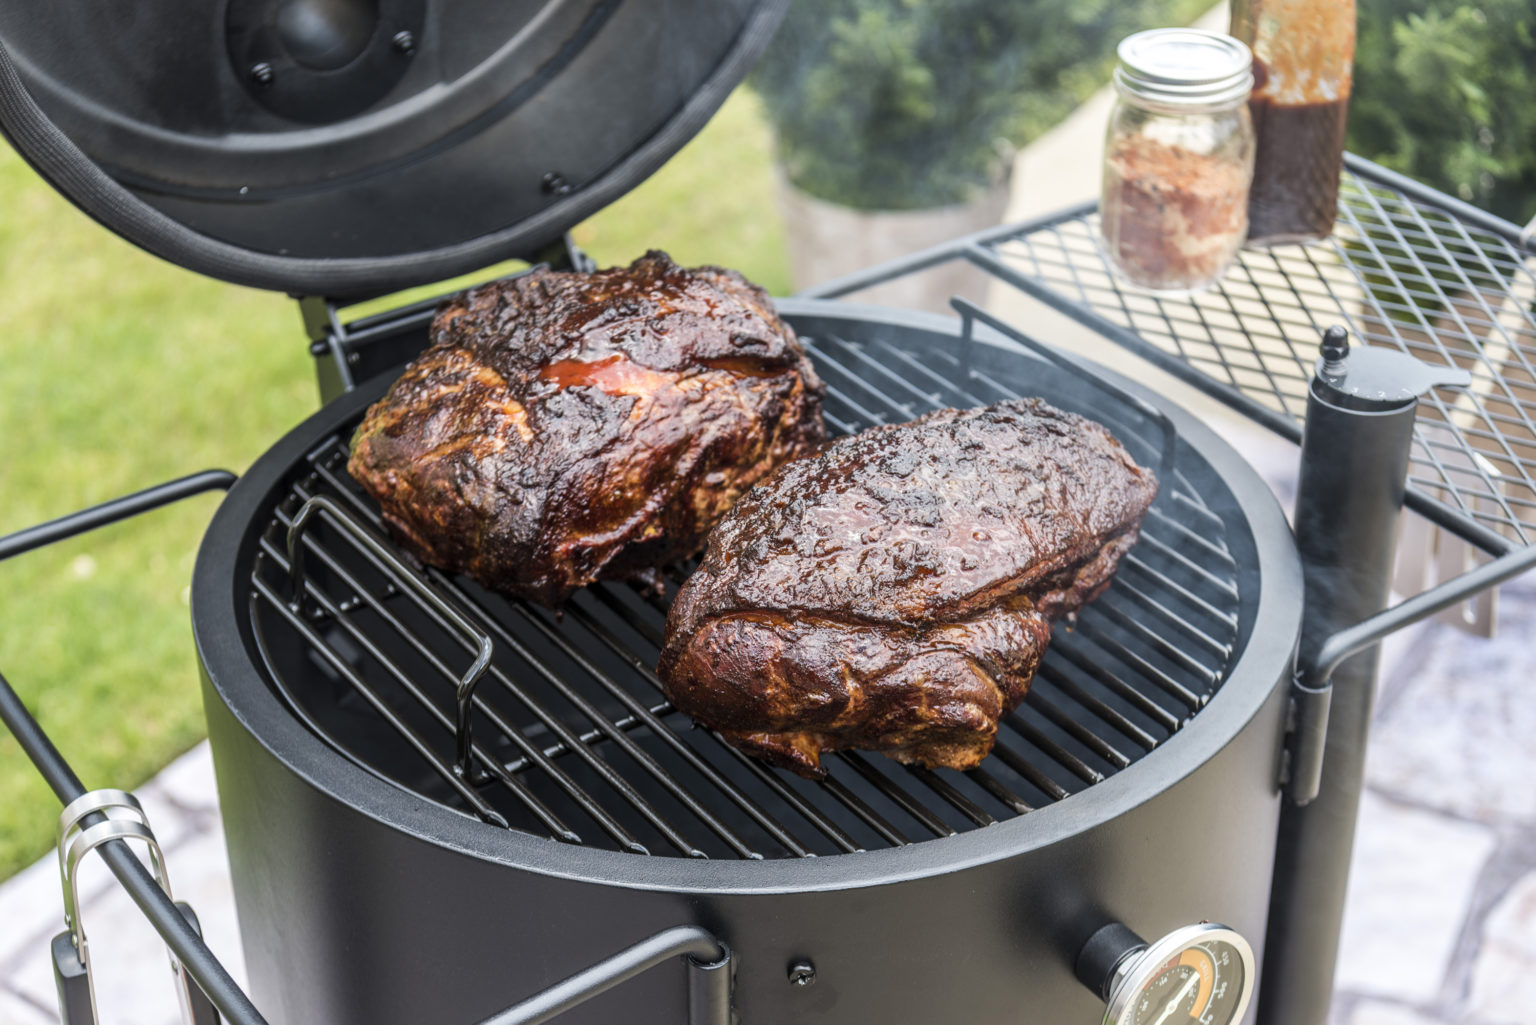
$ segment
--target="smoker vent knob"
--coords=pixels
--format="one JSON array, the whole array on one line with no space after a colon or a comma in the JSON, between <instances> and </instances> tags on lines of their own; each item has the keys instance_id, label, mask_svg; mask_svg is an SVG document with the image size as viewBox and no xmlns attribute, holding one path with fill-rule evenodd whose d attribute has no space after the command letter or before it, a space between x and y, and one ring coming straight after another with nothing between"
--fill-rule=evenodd
<instances>
[{"instance_id":1,"label":"smoker vent knob","mask_svg":"<svg viewBox=\"0 0 1536 1025\"><path fill-rule=\"evenodd\" d=\"M1097 930L1088 940L1080 952L1075 965L1075 974L1080 981L1106 1001L1118 969L1131 957L1146 949L1147 943L1122 923L1110 923Z\"/></svg>"},{"instance_id":2,"label":"smoker vent knob","mask_svg":"<svg viewBox=\"0 0 1536 1025\"><path fill-rule=\"evenodd\" d=\"M1350 351L1348 332L1342 326L1334 325L1325 332L1320 347L1320 352L1323 362L1321 370L1323 374L1329 377L1337 377L1343 374L1345 367L1344 363Z\"/></svg>"},{"instance_id":3,"label":"smoker vent knob","mask_svg":"<svg viewBox=\"0 0 1536 1025\"><path fill-rule=\"evenodd\" d=\"M1421 396L1438 387L1467 387L1471 381L1469 373L1453 366L1427 364L1407 353L1390 347L1367 345L1351 346L1345 327L1334 325L1323 334L1311 389L1318 398L1339 408L1371 412L1385 412L1413 408Z\"/></svg>"},{"instance_id":4,"label":"smoker vent knob","mask_svg":"<svg viewBox=\"0 0 1536 1025\"><path fill-rule=\"evenodd\" d=\"M1222 925L1204 922L1175 930L1149 945L1122 923L1109 923L1092 934L1079 953L1074 967L1079 980L1108 1004L1102 1025L1173 1025L1193 1019L1206 1025L1231 1025L1242 1018L1251 997L1255 971L1251 947L1241 935Z\"/></svg>"}]
</instances>

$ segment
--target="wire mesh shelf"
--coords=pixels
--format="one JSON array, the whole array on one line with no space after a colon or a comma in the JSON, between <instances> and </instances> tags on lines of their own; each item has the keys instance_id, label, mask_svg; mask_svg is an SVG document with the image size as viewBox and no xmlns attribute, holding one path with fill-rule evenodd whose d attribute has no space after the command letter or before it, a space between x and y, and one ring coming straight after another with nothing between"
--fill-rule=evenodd
<instances>
[{"instance_id":1,"label":"wire mesh shelf","mask_svg":"<svg viewBox=\"0 0 1536 1025\"><path fill-rule=\"evenodd\" d=\"M813 294L841 295L951 259L967 259L1185 380L1290 440L1298 440L1319 337L1328 325L1344 323L1358 344L1397 348L1430 363L1459 366L1473 376L1466 391L1429 394L1421 403L1410 469L1410 506L1490 553L1499 554L1536 542L1536 252L1514 226L1353 156L1347 157L1335 234L1321 243L1246 250L1217 286L1193 297L1160 297L1117 281L1096 242L1097 205L1079 205L1035 221L981 234L822 287Z\"/></svg>"}]
</instances>

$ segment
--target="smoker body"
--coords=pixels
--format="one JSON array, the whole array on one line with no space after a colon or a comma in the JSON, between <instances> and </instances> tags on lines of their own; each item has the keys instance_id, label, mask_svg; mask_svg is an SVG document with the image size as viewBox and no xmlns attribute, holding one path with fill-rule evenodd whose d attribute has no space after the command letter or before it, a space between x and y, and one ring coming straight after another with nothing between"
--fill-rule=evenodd
<instances>
[{"instance_id":1,"label":"smoker body","mask_svg":"<svg viewBox=\"0 0 1536 1025\"><path fill-rule=\"evenodd\" d=\"M822 857L732 860L645 856L567 845L488 824L412 794L349 761L304 727L274 692L252 650L248 578L258 522L314 440L356 419L383 381L334 401L262 458L232 491L208 533L194 578L194 624L205 674L205 699L253 996L274 1023L475 1021L663 928L694 923L713 931L734 952L736 1009L742 1023L932 1023L960 1015L975 1023L1092 1021L1103 1007L1073 976L1073 960L1091 932L1117 919L1147 937L1202 919L1223 921L1260 945L1264 933L1279 807L1276 779L1283 737L1285 689L1300 621L1300 571L1282 513L1254 472L1200 423L1155 398L1177 426L1184 473L1198 473L1229 525L1228 541L1244 570L1241 644L1215 694L1167 740L1126 768L1059 802L989 826L902 846ZM560 1019L575 1023L684 1021L686 987L679 963L645 974ZM912 345L955 343L953 323L936 320L917 331L912 317L850 312L839 303L785 303L785 312L801 333L908 335ZM1096 401L1084 385L1019 349L997 341L975 344L970 369L1034 385L1034 392L1070 406ZM813 986L791 985L786 969L803 958L816 968Z\"/></svg>"},{"instance_id":2,"label":"smoker body","mask_svg":"<svg viewBox=\"0 0 1536 1025\"><path fill-rule=\"evenodd\" d=\"M1284 692L1276 689L1227 748L1189 776L1122 814L1095 823L1098 808L1063 805L997 828L934 843L953 864L939 867L918 848L843 856L861 864L824 890L808 890L801 862L727 864L742 881L734 891L698 889L718 865L669 859L672 889L600 881L591 854L540 840L542 861L561 864L570 875L519 866L516 848L500 830L475 823L420 823L437 835L424 840L316 787L263 747L208 688L206 699L252 998L274 1024L474 1022L664 927L700 923L727 942L736 958L735 1007L743 1023L928 1025L960 1016L972 1023L1090 1023L1102 1016L1102 1004L1072 977L1072 959L1096 926L1115 917L1152 936L1203 916L1228 923L1258 944L1263 936L1278 807L1273 785ZM681 962L639 977L558 1020L576 1025L622 1022L674 1025L687 1019ZM815 964L815 985L792 986L786 968L801 957ZM928 876L902 879L926 860ZM1120 789L1140 788L1133 772Z\"/></svg>"}]
</instances>

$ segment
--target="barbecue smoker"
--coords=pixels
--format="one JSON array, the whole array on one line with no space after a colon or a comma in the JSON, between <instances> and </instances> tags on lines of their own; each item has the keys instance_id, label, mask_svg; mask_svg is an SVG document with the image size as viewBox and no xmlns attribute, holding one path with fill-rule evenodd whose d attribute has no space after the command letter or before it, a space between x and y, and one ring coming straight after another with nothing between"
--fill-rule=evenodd
<instances>
[{"instance_id":1,"label":"barbecue smoker","mask_svg":"<svg viewBox=\"0 0 1536 1025\"><path fill-rule=\"evenodd\" d=\"M1177 349L1179 306L1159 305L1172 344L1162 347L1097 306L1132 302L1076 272L1089 208L971 238L827 287L835 295L961 258L1073 315L1302 444L1296 538L1258 476L1209 428L1139 385L1037 341L958 300L956 320L803 298L781 304L829 385L827 421L835 432L912 418L929 409L1033 394L1106 423L1164 487L1111 590L1055 636L1032 690L979 770L927 772L856 752L829 757L830 779L814 784L748 760L668 706L652 673L666 607L687 567L671 572L666 595L614 583L584 589L558 617L402 559L343 465L351 428L425 339L432 301L346 322L347 304L517 257L583 267L561 233L650 174L706 120L771 35L781 2L475 4L229 1L226 5L94 9L88 22L57 6L0 10L0 126L26 158L87 213L144 248L206 274L301 296L325 405L240 477L207 471L0 540L0 559L208 489L230 489L204 540L193 579L193 616L254 1007L122 841L150 839L127 794L85 790L6 686L0 712L65 802L69 865L95 845L173 948L191 1017L292 1024L466 1022L830 1023L1242 1021L1253 1002L1260 1021L1301 1025L1326 1017L1375 665L1366 647L1531 565L1518 498L1488 507L1450 501L1481 468L1468 459L1426 483L1422 466L1475 433L1438 386L1497 387L1506 421L1523 397L1476 345L1417 349L1377 327L1367 348L1330 333L1318 361L1289 349L1287 371L1253 357L1281 398L1306 402L1305 424L1200 371L1212 359ZM1396 517L1403 504L1501 558L1384 612ZM1346 201L1435 211L1516 274L1524 255L1512 228L1359 166ZM76 920L53 946L69 1021L89 1020L88 949Z\"/></svg>"}]
</instances>

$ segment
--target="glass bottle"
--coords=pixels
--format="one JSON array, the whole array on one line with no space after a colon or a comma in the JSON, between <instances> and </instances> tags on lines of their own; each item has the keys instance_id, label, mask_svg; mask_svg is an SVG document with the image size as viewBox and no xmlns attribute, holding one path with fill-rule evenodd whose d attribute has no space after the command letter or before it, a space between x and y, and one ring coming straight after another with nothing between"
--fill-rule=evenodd
<instances>
[{"instance_id":1,"label":"glass bottle","mask_svg":"<svg viewBox=\"0 0 1536 1025\"><path fill-rule=\"evenodd\" d=\"M1262 245L1322 239L1331 234L1336 216L1356 35L1356 0L1231 0L1231 32L1254 50L1255 85L1250 103L1258 149L1250 202L1250 239Z\"/></svg>"},{"instance_id":2,"label":"glass bottle","mask_svg":"<svg viewBox=\"0 0 1536 1025\"><path fill-rule=\"evenodd\" d=\"M1100 213L1100 243L1120 279L1151 291L1188 293L1203 288L1219 278L1243 244L1248 232L1248 191L1254 160L1253 132L1247 103L1252 83L1252 57L1247 47L1233 37L1189 29L1158 29L1130 36L1120 44L1114 81L1118 96L1108 127Z\"/></svg>"}]
</instances>

